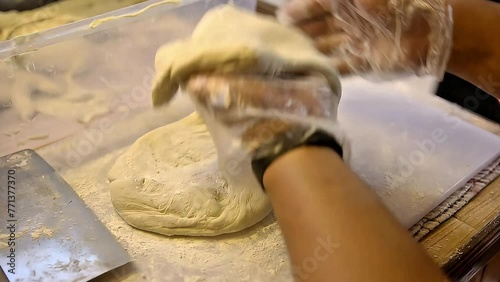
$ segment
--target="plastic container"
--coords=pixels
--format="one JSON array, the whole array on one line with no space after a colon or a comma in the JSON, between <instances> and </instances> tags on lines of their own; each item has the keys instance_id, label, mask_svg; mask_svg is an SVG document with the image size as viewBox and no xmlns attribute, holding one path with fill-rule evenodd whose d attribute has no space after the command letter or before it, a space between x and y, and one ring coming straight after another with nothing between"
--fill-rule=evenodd
<instances>
[{"instance_id":1,"label":"plastic container","mask_svg":"<svg viewBox=\"0 0 500 282\"><path fill-rule=\"evenodd\" d=\"M171 41L189 36L196 24L208 9L229 2L224 0L185 0L178 4L149 1L43 32L20 37L0 43L0 156L24 149L35 149L55 143L64 138L80 135L97 126L111 150L116 139L105 137L111 134L115 138L118 134L99 127L109 127L135 119L139 113L144 116L158 116L155 121L136 128L129 127L127 138L117 146L132 142L143 133L185 115L189 110L189 103L174 103L165 110L152 111L150 93L154 72L154 61L156 50L162 45ZM256 0L233 0L232 4L255 10ZM102 18L114 18L95 27L90 27L93 21ZM105 120L106 126L98 125L101 120ZM126 16L140 11L144 12L134 16Z\"/></svg>"}]
</instances>

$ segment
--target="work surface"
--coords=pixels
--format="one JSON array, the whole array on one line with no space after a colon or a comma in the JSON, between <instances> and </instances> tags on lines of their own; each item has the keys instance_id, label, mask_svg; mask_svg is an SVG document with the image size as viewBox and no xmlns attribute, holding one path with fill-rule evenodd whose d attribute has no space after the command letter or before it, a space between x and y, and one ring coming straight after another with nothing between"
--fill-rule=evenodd
<instances>
[{"instance_id":1,"label":"work surface","mask_svg":"<svg viewBox=\"0 0 500 282\"><path fill-rule=\"evenodd\" d=\"M496 252L500 251L499 241L500 229L500 178L498 178L487 186L476 196L452 217L432 231L420 242L434 260L456 279L460 278L475 271L486 264ZM446 101L432 97L418 97L426 103L444 109L456 109L452 111L453 115L459 116L463 119L500 137L500 125L488 121L476 115L457 108Z\"/></svg>"},{"instance_id":2,"label":"work surface","mask_svg":"<svg viewBox=\"0 0 500 282\"><path fill-rule=\"evenodd\" d=\"M117 124L100 142L94 152L68 163L66 156L57 153L71 146L72 139L37 151L59 170L67 181L106 226L116 237L134 259L134 263L107 275L102 281L108 281L111 276L119 280L132 281L144 279L151 281L176 281L183 278L187 281L236 281L284 281L291 279L287 253L278 225L272 215L253 227L238 233L211 238L191 238L179 237L171 238L141 231L128 226L114 211L110 200L107 179L107 173L116 159L124 150L126 145L134 141L127 134L130 128L138 127L149 128L177 120L188 113L192 109L185 102L177 105L175 111L164 109L169 115L152 112L145 112L122 124ZM473 121L477 120L474 116L431 95L418 95L412 98L441 109L445 112ZM89 140L98 137L96 132L87 131L86 135ZM486 129L495 129L492 125L484 123ZM449 240L449 236L442 239ZM433 254L437 260L438 255ZM405 87L405 83L399 86ZM443 253L438 251L439 256Z\"/></svg>"},{"instance_id":3,"label":"work surface","mask_svg":"<svg viewBox=\"0 0 500 282\"><path fill-rule=\"evenodd\" d=\"M500 138L491 133L476 127L443 111L439 111L415 100L414 96L429 95L434 84L431 79L410 79L381 83L374 83L358 78L342 79L343 96L339 108L338 118L352 144L352 158L348 162L352 169L377 192L387 206L405 227L409 228L420 220L485 167L500 155Z\"/></svg>"}]
</instances>

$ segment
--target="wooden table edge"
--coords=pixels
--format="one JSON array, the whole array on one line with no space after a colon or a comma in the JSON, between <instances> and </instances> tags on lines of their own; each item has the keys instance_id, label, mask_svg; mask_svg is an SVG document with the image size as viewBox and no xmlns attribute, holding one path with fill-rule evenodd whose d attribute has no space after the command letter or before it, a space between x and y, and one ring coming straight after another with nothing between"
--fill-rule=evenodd
<instances>
[{"instance_id":1,"label":"wooden table edge","mask_svg":"<svg viewBox=\"0 0 500 282\"><path fill-rule=\"evenodd\" d=\"M469 242L457 252L463 255L455 256L446 263L443 267L443 269L453 281L468 281L490 261L500 250L500 213L495 219L488 224L477 234L473 236Z\"/></svg>"}]
</instances>

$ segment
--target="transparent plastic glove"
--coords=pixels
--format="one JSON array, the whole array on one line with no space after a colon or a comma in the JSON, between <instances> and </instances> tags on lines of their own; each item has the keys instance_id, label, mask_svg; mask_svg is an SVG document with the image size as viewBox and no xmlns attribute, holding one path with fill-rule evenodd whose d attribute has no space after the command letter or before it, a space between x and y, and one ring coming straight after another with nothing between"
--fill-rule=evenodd
<instances>
[{"instance_id":1,"label":"transparent plastic glove","mask_svg":"<svg viewBox=\"0 0 500 282\"><path fill-rule=\"evenodd\" d=\"M344 31L338 25L334 17L332 0L288 0L277 10L277 17L279 21L285 24L292 24L300 28L314 40L318 49L326 54L331 54L333 50L336 50L342 43L346 42L348 38ZM341 73L347 71L341 69Z\"/></svg>"},{"instance_id":2,"label":"transparent plastic glove","mask_svg":"<svg viewBox=\"0 0 500 282\"><path fill-rule=\"evenodd\" d=\"M185 88L195 103L199 114L204 119L212 136L218 152L219 162L219 168L233 185L237 185L249 178L255 179L251 165L252 159L266 157L279 151L283 146L298 145L319 129L333 137L343 148L343 156L346 161L350 154L348 143L336 121L337 111L340 95L331 91L325 79L316 77L285 79L276 78L270 79L254 76L239 76L229 77L200 75L192 78Z\"/></svg>"},{"instance_id":3,"label":"transparent plastic glove","mask_svg":"<svg viewBox=\"0 0 500 282\"><path fill-rule=\"evenodd\" d=\"M279 18L286 22L296 24L318 41L323 38L338 38L327 42L332 43L322 47L323 51L329 52L335 63L341 71L374 75L381 78L386 75L412 73L419 75L433 75L440 79L444 74L449 56L452 43L452 32L453 26L451 8L446 4L446 0L330 0L290 0L279 11ZM319 37L311 32L310 23L321 21L328 23L330 35L324 34Z\"/></svg>"}]
</instances>

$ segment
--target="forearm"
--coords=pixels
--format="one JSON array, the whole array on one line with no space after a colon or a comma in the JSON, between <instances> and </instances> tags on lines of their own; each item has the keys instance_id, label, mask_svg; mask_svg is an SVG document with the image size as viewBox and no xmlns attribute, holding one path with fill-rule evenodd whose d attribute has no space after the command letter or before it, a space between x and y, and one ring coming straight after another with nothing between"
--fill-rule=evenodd
<instances>
[{"instance_id":1,"label":"forearm","mask_svg":"<svg viewBox=\"0 0 500 282\"><path fill-rule=\"evenodd\" d=\"M287 153L272 163L264 174L264 185L270 198L287 244L297 280L324 281L446 281L439 269L425 254L380 202L376 195L350 170L334 152L326 148L310 147L303 147Z\"/></svg>"},{"instance_id":2,"label":"forearm","mask_svg":"<svg viewBox=\"0 0 500 282\"><path fill-rule=\"evenodd\" d=\"M454 27L453 46L448 67L448 71L474 84L495 97L500 98L500 5L490 1L482 0L470 1L472 0L448 0L453 8Z\"/></svg>"}]
</instances>

